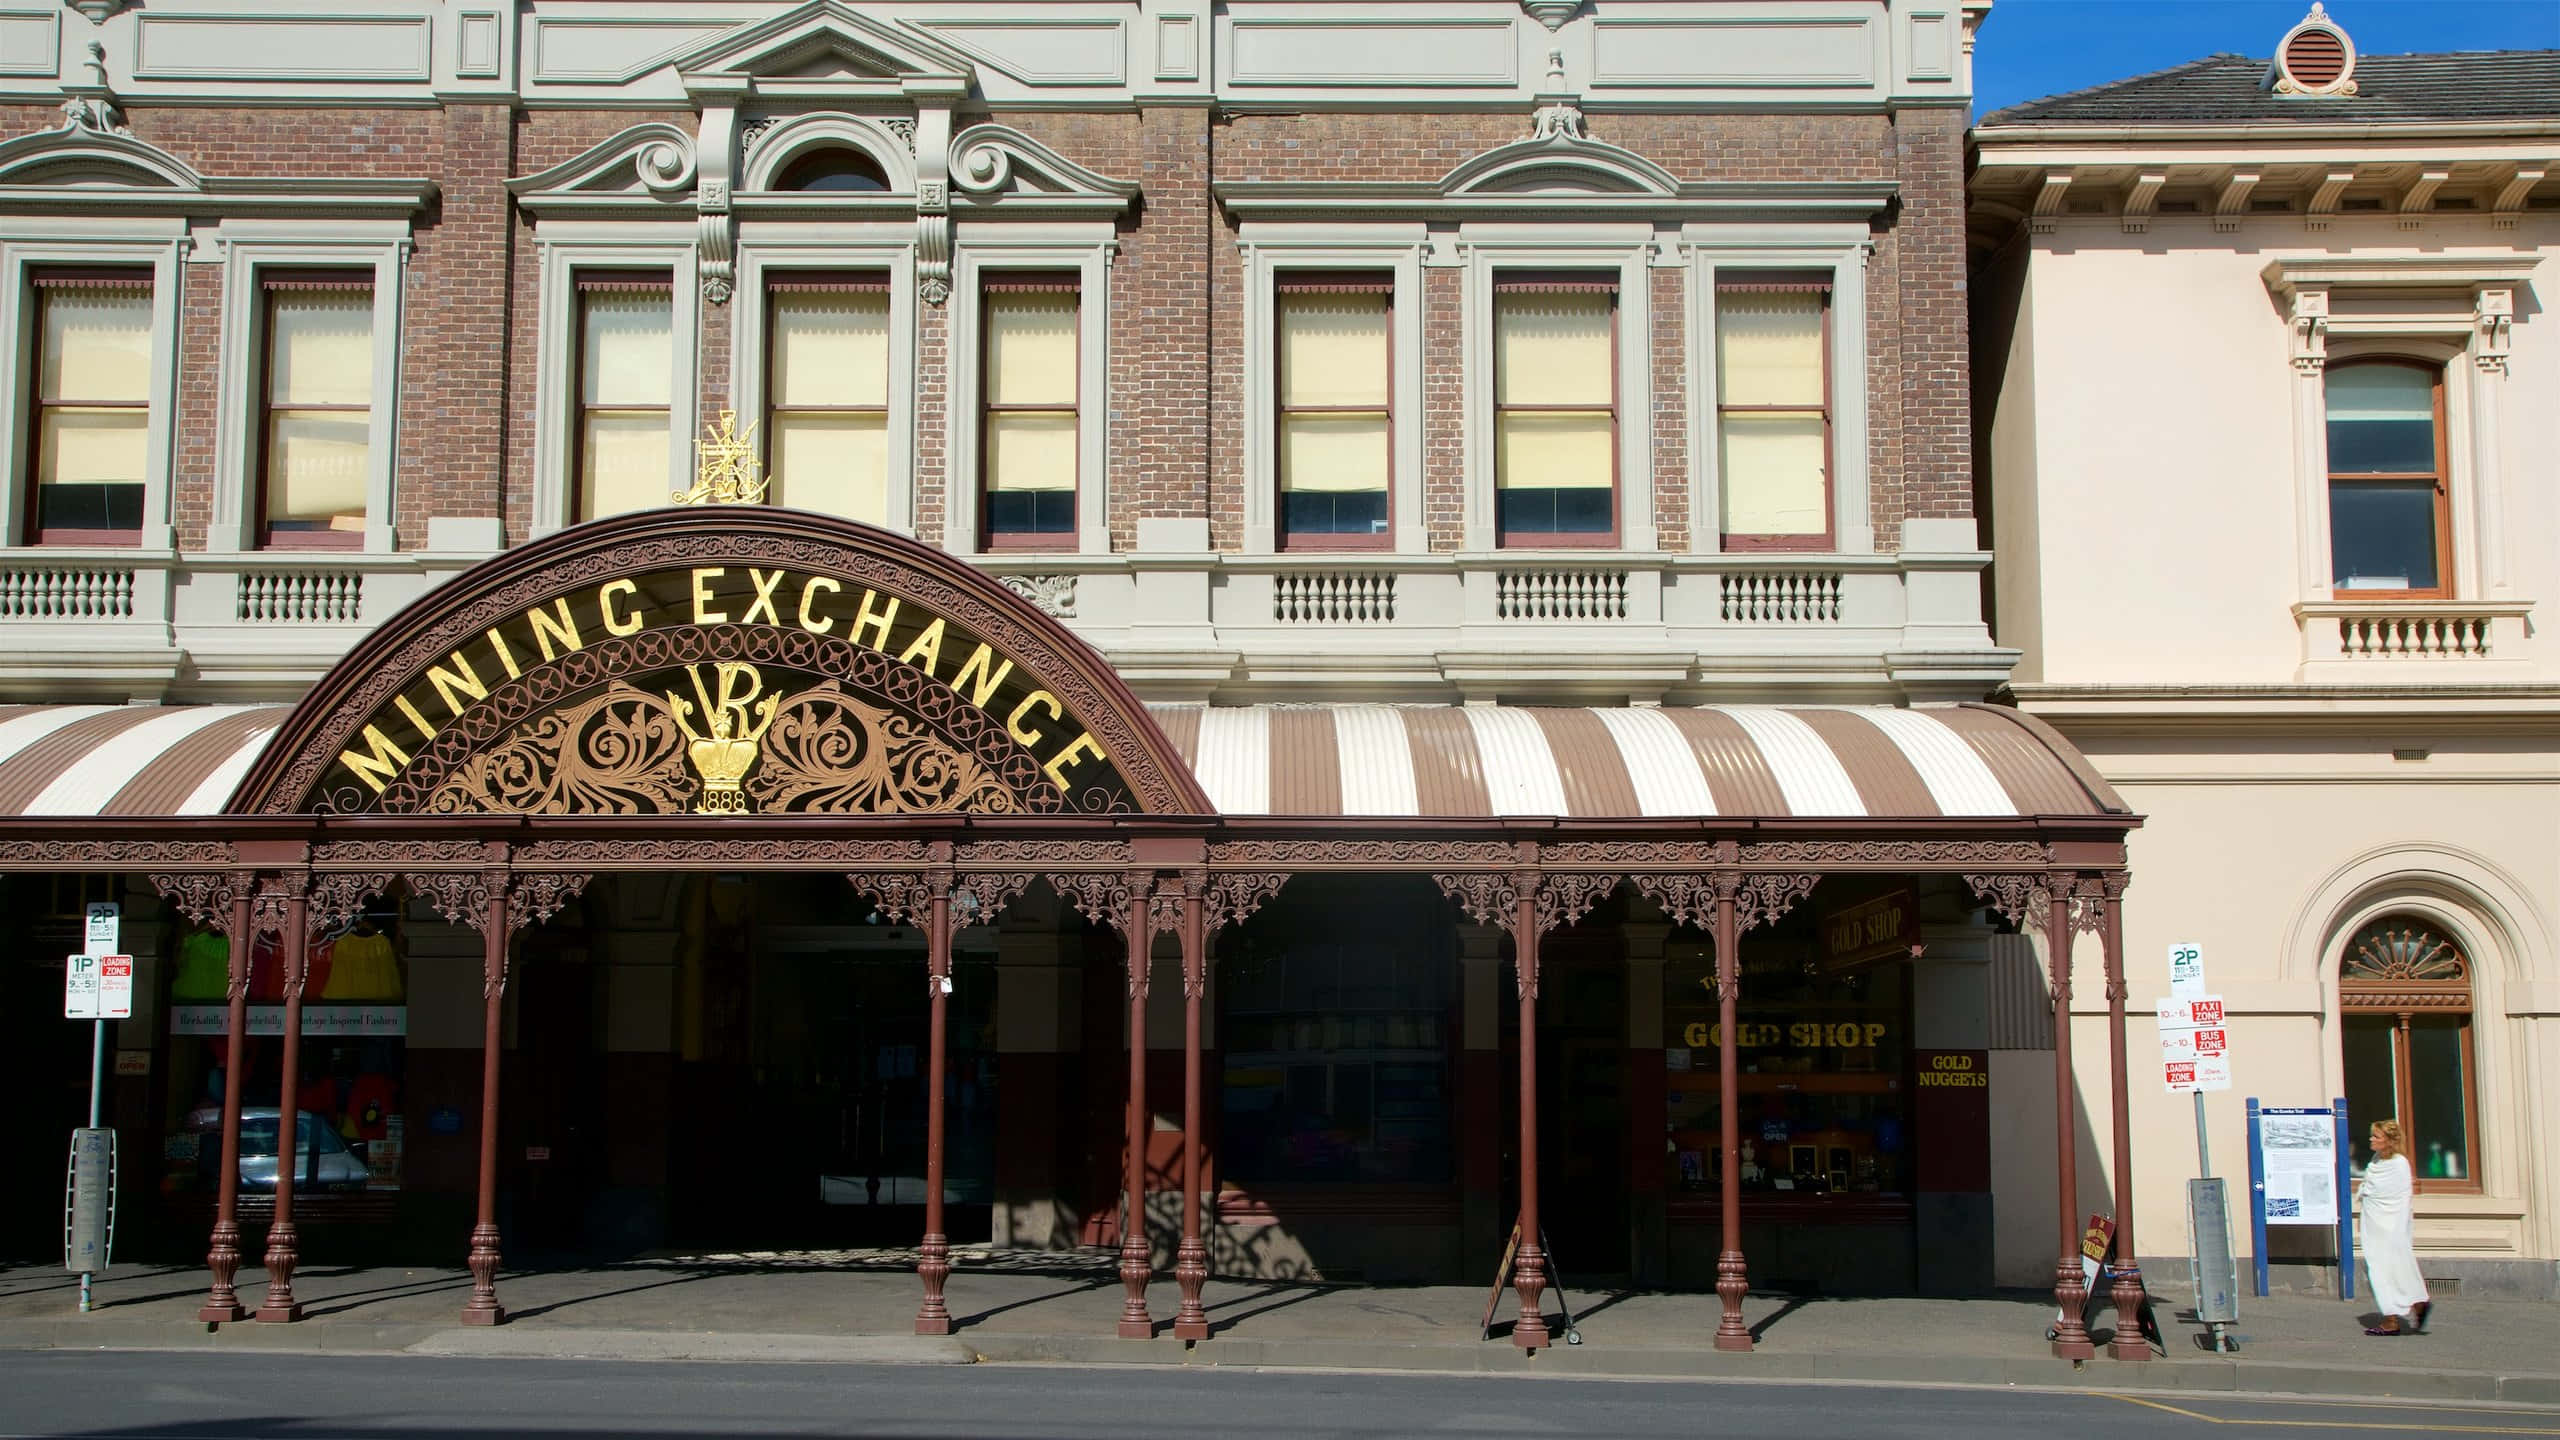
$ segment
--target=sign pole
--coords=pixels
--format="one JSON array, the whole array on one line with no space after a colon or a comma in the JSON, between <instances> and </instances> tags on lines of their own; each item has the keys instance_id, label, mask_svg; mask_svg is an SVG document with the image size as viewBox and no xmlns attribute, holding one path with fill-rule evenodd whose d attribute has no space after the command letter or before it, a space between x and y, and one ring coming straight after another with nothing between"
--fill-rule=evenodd
<instances>
[{"instance_id":1,"label":"sign pole","mask_svg":"<svg viewBox=\"0 0 2560 1440\"><path fill-rule=\"evenodd\" d=\"M70 1175L66 1187L66 1264L76 1266L80 1277L80 1311L93 1310L93 1276L108 1260L111 1245L113 1198L113 1135L101 1129L107 1020L130 1017L133 985L133 958L117 953L120 936L120 904L109 900L86 906L82 950L65 961L65 1018L90 1020L92 1029L87 1125L74 1135Z\"/></svg>"},{"instance_id":2,"label":"sign pole","mask_svg":"<svg viewBox=\"0 0 2560 1440\"><path fill-rule=\"evenodd\" d=\"M2339 1257L2341 1299L2351 1301L2355 1298L2355 1251L2351 1179L2351 1160L2348 1107L2345 1098L2336 1098L2332 1107L2335 1127L2336 1179L2338 1203L2337 1230L2337 1248Z\"/></svg>"}]
</instances>

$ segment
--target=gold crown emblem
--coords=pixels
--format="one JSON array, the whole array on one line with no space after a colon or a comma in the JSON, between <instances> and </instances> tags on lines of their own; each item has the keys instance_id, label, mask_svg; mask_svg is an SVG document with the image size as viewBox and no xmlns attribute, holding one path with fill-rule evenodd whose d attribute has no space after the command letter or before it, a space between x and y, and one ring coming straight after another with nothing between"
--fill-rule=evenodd
<instances>
[{"instance_id":1,"label":"gold crown emblem","mask_svg":"<svg viewBox=\"0 0 2560 1440\"><path fill-rule=\"evenodd\" d=\"M780 702L778 696L764 696L760 672L751 664L723 661L715 665L716 687L706 685L700 665L686 667L709 734L698 733L688 721L695 705L672 691L665 692L676 723L688 740L688 755L704 786L694 813L709 814L741 814L749 809L741 782L758 758L761 740L771 725Z\"/></svg>"}]
</instances>

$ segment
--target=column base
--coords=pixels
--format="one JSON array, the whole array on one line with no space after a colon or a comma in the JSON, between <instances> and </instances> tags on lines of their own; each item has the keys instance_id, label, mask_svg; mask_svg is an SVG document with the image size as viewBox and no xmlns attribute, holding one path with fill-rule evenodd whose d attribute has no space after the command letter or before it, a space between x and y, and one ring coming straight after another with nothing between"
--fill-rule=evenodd
<instances>
[{"instance_id":1,"label":"column base","mask_svg":"<svg viewBox=\"0 0 2560 1440\"><path fill-rule=\"evenodd\" d=\"M235 1303L228 1305L207 1304L199 1309L196 1319L200 1322L210 1324L232 1323L247 1320L251 1312L245 1307Z\"/></svg>"},{"instance_id":2,"label":"column base","mask_svg":"<svg viewBox=\"0 0 2560 1440\"><path fill-rule=\"evenodd\" d=\"M1188 1342L1204 1341L1211 1337L1211 1329L1206 1321L1187 1321L1177 1320L1173 1328L1175 1338Z\"/></svg>"},{"instance_id":3,"label":"column base","mask_svg":"<svg viewBox=\"0 0 2560 1440\"><path fill-rule=\"evenodd\" d=\"M1720 1331L1714 1337L1714 1349L1720 1352L1731 1353L1753 1353L1756 1348L1756 1342L1747 1331L1738 1336L1726 1334Z\"/></svg>"},{"instance_id":4,"label":"column base","mask_svg":"<svg viewBox=\"0 0 2560 1440\"><path fill-rule=\"evenodd\" d=\"M954 1325L952 1319L946 1316L932 1318L920 1317L914 1321L914 1333L921 1336L947 1336L953 1333Z\"/></svg>"},{"instance_id":5,"label":"column base","mask_svg":"<svg viewBox=\"0 0 2560 1440\"><path fill-rule=\"evenodd\" d=\"M2111 1358L2120 1362L2148 1362L2155 1358L2151 1345L2136 1332L2129 1343L2121 1339L2111 1342L2109 1349Z\"/></svg>"},{"instance_id":6,"label":"column base","mask_svg":"<svg viewBox=\"0 0 2560 1440\"><path fill-rule=\"evenodd\" d=\"M467 1325L484 1326L495 1326L507 1323L507 1313L502 1306L492 1306L484 1309L476 1309L466 1308L461 1315L461 1322Z\"/></svg>"},{"instance_id":7,"label":"column base","mask_svg":"<svg viewBox=\"0 0 2560 1440\"><path fill-rule=\"evenodd\" d=\"M1147 1340L1155 1338L1156 1330L1154 1322L1123 1319L1118 1323L1117 1334L1119 1338Z\"/></svg>"},{"instance_id":8,"label":"column base","mask_svg":"<svg viewBox=\"0 0 2560 1440\"><path fill-rule=\"evenodd\" d=\"M2085 1339L2072 1340L2058 1339L2051 1342L2052 1354L2057 1358L2076 1361L2093 1360L2096 1351L2093 1343Z\"/></svg>"},{"instance_id":9,"label":"column base","mask_svg":"<svg viewBox=\"0 0 2560 1440\"><path fill-rule=\"evenodd\" d=\"M261 1305L254 1313L255 1320L264 1323L294 1323L303 1319L303 1307L298 1301L280 1305Z\"/></svg>"}]
</instances>

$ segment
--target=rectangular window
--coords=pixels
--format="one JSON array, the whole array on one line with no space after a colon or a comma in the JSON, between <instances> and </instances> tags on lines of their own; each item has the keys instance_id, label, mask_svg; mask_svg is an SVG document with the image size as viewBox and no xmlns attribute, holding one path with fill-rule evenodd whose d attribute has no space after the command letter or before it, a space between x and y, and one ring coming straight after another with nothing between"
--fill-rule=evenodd
<instances>
[{"instance_id":1,"label":"rectangular window","mask_svg":"<svg viewBox=\"0 0 2560 1440\"><path fill-rule=\"evenodd\" d=\"M1832 546L1828 291L1813 280L1719 283L1716 322L1721 530L1726 549L1824 549Z\"/></svg>"},{"instance_id":2,"label":"rectangular window","mask_svg":"<svg viewBox=\"0 0 2560 1440\"><path fill-rule=\"evenodd\" d=\"M1615 543L1617 450L1616 287L1612 281L1507 279L1497 282L1494 300L1494 445L1498 543L1505 546L1605 545Z\"/></svg>"},{"instance_id":3,"label":"rectangular window","mask_svg":"<svg viewBox=\"0 0 2560 1440\"><path fill-rule=\"evenodd\" d=\"M2440 598L2446 596L2448 522L2440 372L2430 367L2390 360L2332 365L2324 378L2334 592L2359 598Z\"/></svg>"},{"instance_id":4,"label":"rectangular window","mask_svg":"<svg viewBox=\"0 0 2560 1440\"><path fill-rule=\"evenodd\" d=\"M1390 539L1392 277L1345 274L1279 280L1277 300L1277 433L1281 544L1291 548L1383 548Z\"/></svg>"},{"instance_id":5,"label":"rectangular window","mask_svg":"<svg viewBox=\"0 0 2560 1440\"><path fill-rule=\"evenodd\" d=\"M143 520L152 342L152 290L147 272L37 275L33 284L40 317L29 474L34 481L30 536L35 544L137 544Z\"/></svg>"},{"instance_id":6,"label":"rectangular window","mask_svg":"<svg viewBox=\"0 0 2560 1440\"><path fill-rule=\"evenodd\" d=\"M986 282L982 457L985 541L989 548L1064 547L1077 532L1079 295L1073 278L1009 277Z\"/></svg>"},{"instance_id":7,"label":"rectangular window","mask_svg":"<svg viewBox=\"0 0 2560 1440\"><path fill-rule=\"evenodd\" d=\"M885 275L809 275L779 277L770 284L767 397L768 501L878 525L888 524L889 287Z\"/></svg>"},{"instance_id":8,"label":"rectangular window","mask_svg":"<svg viewBox=\"0 0 2560 1440\"><path fill-rule=\"evenodd\" d=\"M373 291L371 275L288 273L267 276L265 393L261 474L265 544L292 548L361 548L367 523L374 382Z\"/></svg>"},{"instance_id":9,"label":"rectangular window","mask_svg":"<svg viewBox=\"0 0 2560 1440\"><path fill-rule=\"evenodd\" d=\"M666 505L682 483L670 474L672 407L673 303L671 276L663 272L622 275L589 272L579 278L579 341L577 419L578 520L592 519Z\"/></svg>"}]
</instances>

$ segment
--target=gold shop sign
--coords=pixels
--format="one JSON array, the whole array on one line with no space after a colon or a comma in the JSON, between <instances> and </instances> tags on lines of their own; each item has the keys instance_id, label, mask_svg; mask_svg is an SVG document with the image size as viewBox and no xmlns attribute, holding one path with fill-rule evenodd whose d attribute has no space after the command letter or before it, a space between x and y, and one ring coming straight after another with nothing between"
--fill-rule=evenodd
<instances>
[{"instance_id":1,"label":"gold shop sign","mask_svg":"<svg viewBox=\"0 0 2560 1440\"><path fill-rule=\"evenodd\" d=\"M914 599L840 575L727 563L616 576L544 599L479 631L416 674L354 727L321 778L331 808L341 811L564 814L933 813L1128 809L1129 786L1103 745L1047 682L982 636Z\"/></svg>"}]
</instances>

